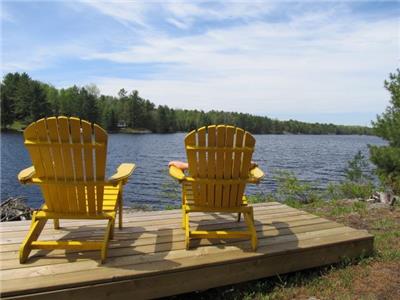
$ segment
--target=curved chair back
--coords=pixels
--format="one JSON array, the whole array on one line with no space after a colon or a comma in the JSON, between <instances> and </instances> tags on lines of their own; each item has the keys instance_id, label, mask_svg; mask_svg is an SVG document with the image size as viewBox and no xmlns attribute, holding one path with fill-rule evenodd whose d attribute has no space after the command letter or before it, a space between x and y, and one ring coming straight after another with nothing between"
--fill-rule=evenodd
<instances>
[{"instance_id":1,"label":"curved chair back","mask_svg":"<svg viewBox=\"0 0 400 300\"><path fill-rule=\"evenodd\" d=\"M41 184L42 191L48 211L63 213L76 213L94 215L102 212L103 208L104 185L107 147L107 133L99 126L77 118L57 117L50 117L41 119L29 125L24 132L25 144L28 150L36 172L37 182Z\"/></svg>"},{"instance_id":2,"label":"curved chair back","mask_svg":"<svg viewBox=\"0 0 400 300\"><path fill-rule=\"evenodd\" d=\"M234 208L242 205L242 199L251 164L252 156L255 145L255 139L250 133L236 127L223 125L213 125L195 130L189 133L185 138L185 145L189 167L189 173L192 178L192 185L194 204L196 206L212 208Z\"/></svg>"}]
</instances>

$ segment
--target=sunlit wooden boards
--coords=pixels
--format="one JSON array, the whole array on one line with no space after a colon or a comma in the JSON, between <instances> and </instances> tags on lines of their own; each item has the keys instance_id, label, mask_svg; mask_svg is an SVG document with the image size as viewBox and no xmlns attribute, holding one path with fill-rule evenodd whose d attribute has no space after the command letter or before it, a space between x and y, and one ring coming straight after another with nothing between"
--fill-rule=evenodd
<instances>
[{"instance_id":1,"label":"sunlit wooden boards","mask_svg":"<svg viewBox=\"0 0 400 300\"><path fill-rule=\"evenodd\" d=\"M50 251L34 250L28 263L23 265L18 263L18 247L29 226L29 222L0 223L0 243L1 263L0 270L2 298L29 299L86 299L90 298L103 299L136 299L160 297L250 280L338 262L345 257L349 258L371 254L373 247L373 237L365 231L356 230L278 203L255 204L255 220L259 244L258 252L252 252L249 243L245 240L193 240L190 251L184 250L184 233L181 227L181 210L150 212L127 213L124 222L124 228L116 231L114 240L110 243L108 261L100 266L96 251L81 252L58 250ZM57 231L52 228L51 223L46 226L42 234L43 239L64 239L95 238L103 234L102 221L66 221L61 222L61 230ZM245 228L244 222L237 223L235 215L194 213L191 226L206 229L231 229L240 230Z\"/></svg>"}]
</instances>

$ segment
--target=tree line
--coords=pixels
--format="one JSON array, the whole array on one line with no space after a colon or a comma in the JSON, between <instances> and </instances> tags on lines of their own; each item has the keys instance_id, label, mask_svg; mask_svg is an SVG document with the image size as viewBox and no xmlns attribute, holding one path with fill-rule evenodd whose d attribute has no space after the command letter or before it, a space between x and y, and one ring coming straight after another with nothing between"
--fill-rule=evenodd
<instances>
[{"instance_id":1,"label":"tree line","mask_svg":"<svg viewBox=\"0 0 400 300\"><path fill-rule=\"evenodd\" d=\"M98 88L94 85L79 87L75 85L71 87L58 89L49 84L34 80L26 73L8 73L3 78L1 85L1 128L7 128L17 121L23 124L27 124L43 117L56 115L75 116L100 124L109 131L117 131L123 128L143 129L158 133L169 133L181 131L186 132L205 125L216 124L229 124L243 128L255 134L281 134L285 133L300 134L372 134L372 130L368 127L302 122L294 120L282 121L266 117L242 113L211 110L207 112L200 110L173 109L165 105L156 105L152 102L139 96L138 90L134 90L130 92L124 89L120 90L117 97L101 94Z\"/></svg>"}]
</instances>

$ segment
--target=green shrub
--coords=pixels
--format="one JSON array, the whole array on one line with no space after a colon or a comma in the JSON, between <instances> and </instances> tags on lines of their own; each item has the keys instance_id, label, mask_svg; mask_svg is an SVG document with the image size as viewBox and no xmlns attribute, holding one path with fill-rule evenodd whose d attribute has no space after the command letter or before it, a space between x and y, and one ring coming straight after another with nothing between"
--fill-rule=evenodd
<instances>
[{"instance_id":1,"label":"green shrub","mask_svg":"<svg viewBox=\"0 0 400 300\"><path fill-rule=\"evenodd\" d=\"M163 208L166 210L172 210L180 208L180 205L176 205L168 204Z\"/></svg>"},{"instance_id":2,"label":"green shrub","mask_svg":"<svg viewBox=\"0 0 400 300\"><path fill-rule=\"evenodd\" d=\"M339 185L340 193L341 191L342 198L349 198L351 199L356 198L367 199L371 196L374 191L374 186L371 182L367 183L358 183L350 181L347 181Z\"/></svg>"},{"instance_id":3,"label":"green shrub","mask_svg":"<svg viewBox=\"0 0 400 300\"><path fill-rule=\"evenodd\" d=\"M368 162L364 155L362 155L361 151L358 151L354 158L348 162L348 166L344 169L345 173L346 180L339 184L329 184L327 188L327 195L329 199L333 199L335 200L339 199L348 198L352 199L357 198L366 199L370 197L374 191L375 187L372 181L369 173L367 172Z\"/></svg>"},{"instance_id":4,"label":"green shrub","mask_svg":"<svg viewBox=\"0 0 400 300\"><path fill-rule=\"evenodd\" d=\"M259 193L252 195L248 195L246 196L249 203L259 203L276 201L272 194L268 194Z\"/></svg>"},{"instance_id":5,"label":"green shrub","mask_svg":"<svg viewBox=\"0 0 400 300\"><path fill-rule=\"evenodd\" d=\"M315 187L308 183L300 182L298 178L292 173L287 171L280 171L274 178L276 179L278 187L276 193L279 200L287 201L291 202L310 203L318 200L320 197Z\"/></svg>"},{"instance_id":6,"label":"green shrub","mask_svg":"<svg viewBox=\"0 0 400 300\"><path fill-rule=\"evenodd\" d=\"M384 186L387 186L392 189L395 194L400 195L400 148L386 146L384 147L370 146L371 157L371 161L377 166L376 172Z\"/></svg>"},{"instance_id":7,"label":"green shrub","mask_svg":"<svg viewBox=\"0 0 400 300\"><path fill-rule=\"evenodd\" d=\"M342 192L340 188L340 184L330 183L329 183L326 189L326 198L330 200L338 200L343 198L343 196Z\"/></svg>"},{"instance_id":8,"label":"green shrub","mask_svg":"<svg viewBox=\"0 0 400 300\"><path fill-rule=\"evenodd\" d=\"M352 160L348 161L348 165L345 169L345 175L347 180L353 182L359 183L363 183L367 182L371 180L371 176L366 172L367 169L369 164L368 161L362 153L361 151L358 151L356 155L354 156Z\"/></svg>"}]
</instances>

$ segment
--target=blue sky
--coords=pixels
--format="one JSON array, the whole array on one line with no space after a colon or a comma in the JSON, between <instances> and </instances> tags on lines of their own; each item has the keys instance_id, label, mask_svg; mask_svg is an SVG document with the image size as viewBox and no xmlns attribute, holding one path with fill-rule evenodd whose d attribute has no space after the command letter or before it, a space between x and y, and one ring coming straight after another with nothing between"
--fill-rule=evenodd
<instances>
[{"instance_id":1,"label":"blue sky","mask_svg":"<svg viewBox=\"0 0 400 300\"><path fill-rule=\"evenodd\" d=\"M280 119L296 119L305 121L368 125L388 105L389 95L383 88L383 80L399 66L400 41L399 36L399 2L383 1L300 1L220 1L146 1L1 1L1 17L2 73L26 71L33 78L61 87L95 83L104 94L116 95L119 89L138 90L141 96L158 104L165 104L177 108L236 111L268 116Z\"/></svg>"}]
</instances>

